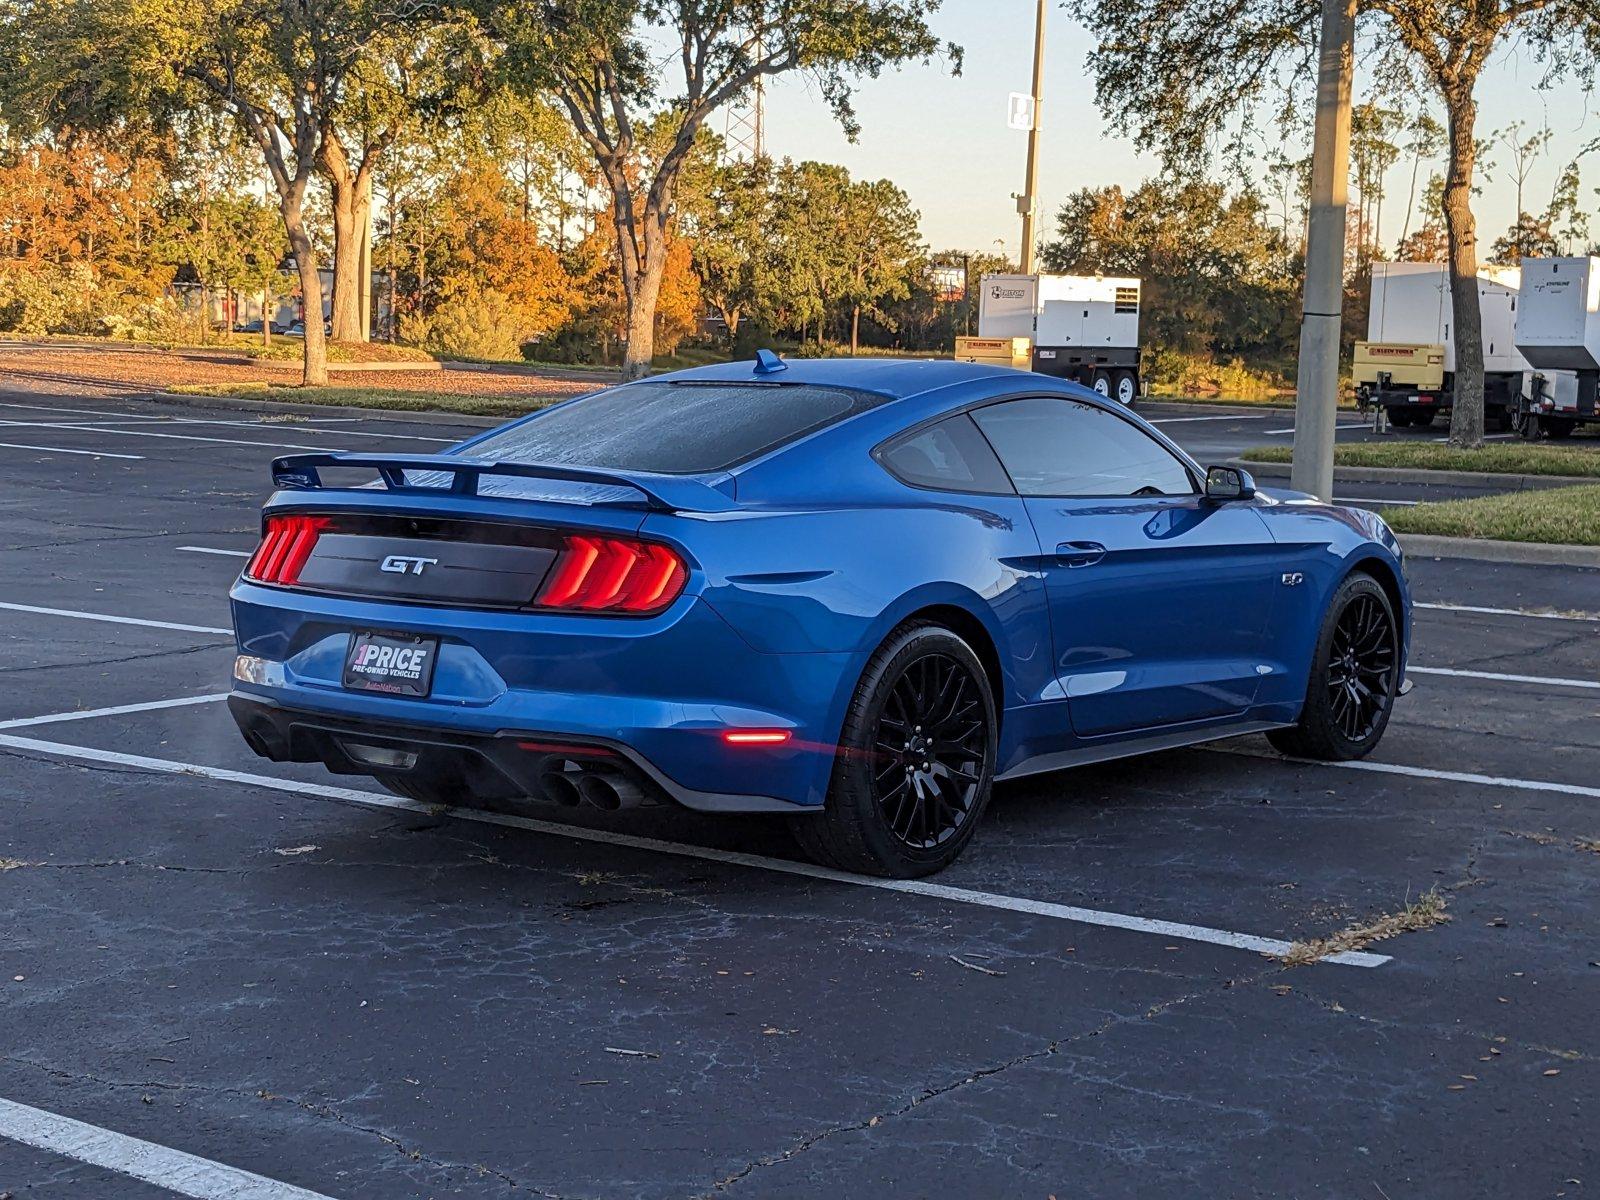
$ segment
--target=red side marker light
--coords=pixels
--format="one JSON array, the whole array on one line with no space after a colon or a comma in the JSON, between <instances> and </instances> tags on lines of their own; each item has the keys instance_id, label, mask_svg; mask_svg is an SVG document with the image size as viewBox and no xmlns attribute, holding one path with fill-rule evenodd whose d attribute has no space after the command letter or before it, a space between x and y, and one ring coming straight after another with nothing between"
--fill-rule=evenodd
<instances>
[{"instance_id":1,"label":"red side marker light","mask_svg":"<svg viewBox=\"0 0 1600 1200\"><path fill-rule=\"evenodd\" d=\"M722 737L725 743L735 746L762 745L774 745L786 743L791 739L791 732L787 730L728 730L723 732Z\"/></svg>"}]
</instances>

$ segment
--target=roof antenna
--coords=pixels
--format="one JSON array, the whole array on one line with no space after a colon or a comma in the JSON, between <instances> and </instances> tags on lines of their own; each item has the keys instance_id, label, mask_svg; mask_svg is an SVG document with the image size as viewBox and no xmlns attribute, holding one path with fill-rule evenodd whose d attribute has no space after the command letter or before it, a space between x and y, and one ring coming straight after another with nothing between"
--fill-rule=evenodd
<instances>
[{"instance_id":1,"label":"roof antenna","mask_svg":"<svg viewBox=\"0 0 1600 1200\"><path fill-rule=\"evenodd\" d=\"M756 353L756 364L753 372L758 375L769 375L787 370L787 365L776 353L769 349L759 349Z\"/></svg>"}]
</instances>

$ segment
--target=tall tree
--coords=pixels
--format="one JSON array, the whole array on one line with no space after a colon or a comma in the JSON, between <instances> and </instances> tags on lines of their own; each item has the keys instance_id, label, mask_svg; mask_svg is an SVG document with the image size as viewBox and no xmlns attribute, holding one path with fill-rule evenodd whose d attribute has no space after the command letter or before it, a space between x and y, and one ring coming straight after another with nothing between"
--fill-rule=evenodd
<instances>
[{"instance_id":1,"label":"tall tree","mask_svg":"<svg viewBox=\"0 0 1600 1200\"><path fill-rule=\"evenodd\" d=\"M1240 0L1223 6L1201 0L1068 0L1068 7L1100 36L1092 62L1100 104L1117 128L1132 133L1142 145L1162 149L1171 165L1192 167L1204 160L1220 130L1249 130L1262 105L1279 110L1285 90L1308 84L1314 75L1320 6L1310 0ZM1483 343L1477 295L1478 239L1472 201L1479 147L1476 137L1478 80L1496 49L1513 42L1543 63L1545 84L1571 74L1588 80L1600 65L1600 5L1591 0L1358 0L1358 37L1381 73L1402 88L1415 79L1434 89L1446 111L1448 162L1444 192L1457 356L1451 442L1464 446L1480 446L1483 434Z\"/></svg>"},{"instance_id":2,"label":"tall tree","mask_svg":"<svg viewBox=\"0 0 1600 1200\"><path fill-rule=\"evenodd\" d=\"M861 318L864 314L892 331L895 323L886 306L909 296L914 277L922 272L927 259L919 228L920 215L911 205L905 192L888 180L853 182L848 186L841 209L841 234L838 249L845 268L842 300L850 310L849 344L852 356L859 351Z\"/></svg>"},{"instance_id":3,"label":"tall tree","mask_svg":"<svg viewBox=\"0 0 1600 1200\"><path fill-rule=\"evenodd\" d=\"M8 120L21 123L94 125L124 119L158 123L205 109L228 116L257 149L277 194L277 208L296 264L306 316L303 382L326 383L327 365L319 257L306 220L306 194L325 156L324 136L336 126L350 78L373 41L423 11L409 0L30 0L13 0L0 40L16 48L0 83L0 103Z\"/></svg>"},{"instance_id":4,"label":"tall tree","mask_svg":"<svg viewBox=\"0 0 1600 1200\"><path fill-rule=\"evenodd\" d=\"M367 335L361 307L368 283L360 274L370 261L374 179L381 161L401 136L425 126L431 135L479 91L470 19L427 2L409 3L404 0L355 0L365 6L387 4L386 19L367 26L365 41L343 76L337 102L325 106L319 120L318 168L328 182L333 234L333 292L330 319L333 340L360 341Z\"/></svg>"},{"instance_id":5,"label":"tall tree","mask_svg":"<svg viewBox=\"0 0 1600 1200\"><path fill-rule=\"evenodd\" d=\"M516 0L482 0L487 26L505 44L508 74L529 92L553 94L588 147L608 191L627 313L624 376L637 378L649 372L654 343L654 319L670 247L669 232L680 177L707 117L766 77L795 72L809 77L849 135L858 130L852 103L856 80L905 61L930 59L944 50L959 65L959 50L941 45L927 26L939 0L550 0L535 6ZM652 37L666 37L682 77L668 89ZM664 147L649 154L642 131L652 114L665 124Z\"/></svg>"},{"instance_id":6,"label":"tall tree","mask_svg":"<svg viewBox=\"0 0 1600 1200\"><path fill-rule=\"evenodd\" d=\"M1156 178L1127 194L1119 187L1080 190L1067 198L1057 214L1057 237L1040 248L1046 269L1066 273L1138 276L1146 280L1142 319L1146 338L1153 345L1193 354L1234 355L1247 352L1282 354L1295 337L1285 320L1298 280L1285 266L1290 256L1283 233L1268 223L1265 202L1251 192L1230 196L1221 183Z\"/></svg>"},{"instance_id":7,"label":"tall tree","mask_svg":"<svg viewBox=\"0 0 1600 1200\"><path fill-rule=\"evenodd\" d=\"M1404 148L1411 156L1412 162L1407 197L1406 215L1400 240L1404 242L1410 235L1421 165L1425 159L1432 160L1443 147L1444 129L1426 109L1419 107L1412 117L1406 131L1408 138Z\"/></svg>"},{"instance_id":8,"label":"tall tree","mask_svg":"<svg viewBox=\"0 0 1600 1200\"><path fill-rule=\"evenodd\" d=\"M722 319L730 342L737 340L741 321L759 306L767 283L773 215L772 164L765 157L753 160L736 160L717 166L710 174L709 185L686 206L686 234L690 243L694 268L700 280L701 293Z\"/></svg>"}]
</instances>

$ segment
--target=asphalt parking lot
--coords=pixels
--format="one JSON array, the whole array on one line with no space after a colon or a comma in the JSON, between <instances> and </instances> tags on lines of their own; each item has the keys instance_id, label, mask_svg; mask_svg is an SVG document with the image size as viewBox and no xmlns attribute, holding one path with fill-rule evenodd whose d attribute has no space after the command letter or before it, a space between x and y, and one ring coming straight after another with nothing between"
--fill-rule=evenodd
<instances>
[{"instance_id":1,"label":"asphalt parking lot","mask_svg":"<svg viewBox=\"0 0 1600 1200\"><path fill-rule=\"evenodd\" d=\"M254 758L220 703L233 653L225 591L255 540L268 456L295 449L437 449L467 430L367 416L299 419L12 390L0 394L0 936L0 1195L37 1200L213 1195L252 1200L397 1200L412 1197L1337 1197L1583 1196L1600 1187L1600 571L1415 559L1415 681L1374 760L1346 767L1289 763L1254 738L1004 786L967 856L926 886L836 877L804 865L770 822L673 814L532 821L430 812L357 781ZM1152 404L1146 412L1204 460L1284 437L1290 413L1209 413ZM1450 920L1309 966L1284 966L1287 946L1394 912L1436 888Z\"/></svg>"}]
</instances>

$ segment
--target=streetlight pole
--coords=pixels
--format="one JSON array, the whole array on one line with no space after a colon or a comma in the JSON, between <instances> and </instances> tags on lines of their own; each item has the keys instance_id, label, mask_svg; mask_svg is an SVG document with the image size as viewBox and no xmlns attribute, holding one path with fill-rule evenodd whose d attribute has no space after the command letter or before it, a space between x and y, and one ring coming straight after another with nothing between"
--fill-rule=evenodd
<instances>
[{"instance_id":1,"label":"streetlight pole","mask_svg":"<svg viewBox=\"0 0 1600 1200\"><path fill-rule=\"evenodd\" d=\"M1298 370L1291 487L1329 502L1333 491L1333 458L1338 396L1338 376L1350 139L1353 46L1356 0L1323 0L1302 326Z\"/></svg>"},{"instance_id":2,"label":"streetlight pole","mask_svg":"<svg viewBox=\"0 0 1600 1200\"><path fill-rule=\"evenodd\" d=\"M1039 156L1039 135L1042 113L1042 96L1047 0L1038 0L1037 5L1032 81L1033 119L1029 133L1025 188L1017 203L1022 216L1021 274L1034 273L1035 243L1035 224L1037 212L1037 183Z\"/></svg>"}]
</instances>

